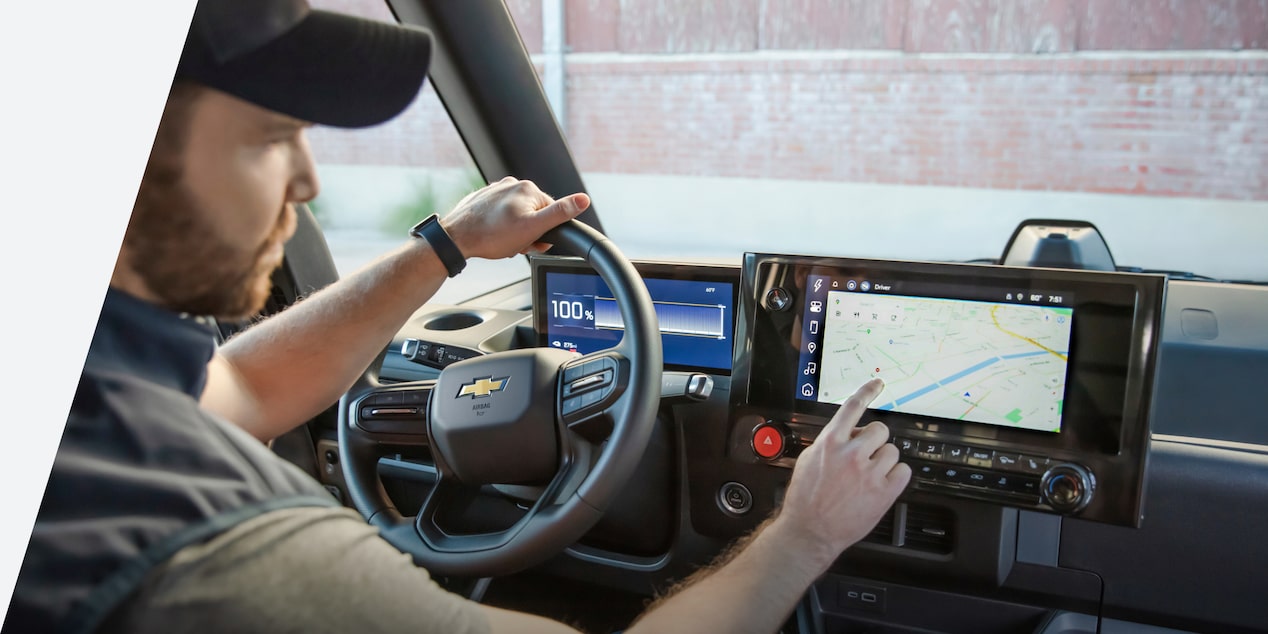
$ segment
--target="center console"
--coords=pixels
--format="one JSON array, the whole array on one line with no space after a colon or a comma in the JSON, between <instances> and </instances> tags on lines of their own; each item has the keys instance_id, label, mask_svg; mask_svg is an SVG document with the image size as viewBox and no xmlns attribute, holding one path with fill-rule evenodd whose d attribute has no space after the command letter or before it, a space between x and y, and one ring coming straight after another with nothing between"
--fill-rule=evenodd
<instances>
[{"instance_id":1,"label":"center console","mask_svg":"<svg viewBox=\"0 0 1268 634\"><path fill-rule=\"evenodd\" d=\"M1162 276L1065 270L746 254L739 297L731 402L731 429L744 440L730 443L731 459L790 468L846 398L870 378L880 377L886 384L864 419L884 421L913 473L912 489L1126 526L1140 525L1149 439L1148 418L1165 286Z\"/></svg>"}]
</instances>

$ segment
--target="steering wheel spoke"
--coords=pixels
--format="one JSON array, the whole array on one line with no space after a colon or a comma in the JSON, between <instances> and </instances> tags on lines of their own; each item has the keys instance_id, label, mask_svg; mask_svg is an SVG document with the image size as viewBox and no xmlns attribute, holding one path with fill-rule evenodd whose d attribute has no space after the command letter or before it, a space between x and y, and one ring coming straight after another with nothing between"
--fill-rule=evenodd
<instances>
[{"instance_id":1,"label":"steering wheel spoke","mask_svg":"<svg viewBox=\"0 0 1268 634\"><path fill-rule=\"evenodd\" d=\"M553 523L553 516L573 497L590 472L597 454L597 447L574 433L569 433L566 448L562 453L561 466L549 483L543 486L494 485L495 489L514 499L527 509L525 515L513 525L501 531L472 534L451 533L445 526L444 512L448 509L470 507L486 488L478 484L462 482L441 467L437 482L427 496L416 518L416 528L426 545L439 552L462 554L471 554L503 548L523 532L533 533L550 527Z\"/></svg>"},{"instance_id":2,"label":"steering wheel spoke","mask_svg":"<svg viewBox=\"0 0 1268 634\"><path fill-rule=\"evenodd\" d=\"M380 445L391 446L415 446L428 444L428 404L436 381L422 381L395 385L368 392L348 403L348 418L356 433Z\"/></svg>"}]
</instances>

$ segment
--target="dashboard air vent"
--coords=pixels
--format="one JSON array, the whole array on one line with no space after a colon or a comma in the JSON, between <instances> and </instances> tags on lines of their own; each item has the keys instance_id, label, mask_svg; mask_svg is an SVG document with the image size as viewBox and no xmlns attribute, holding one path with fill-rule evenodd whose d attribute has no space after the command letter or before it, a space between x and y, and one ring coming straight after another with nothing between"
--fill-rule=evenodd
<instances>
[{"instance_id":1,"label":"dashboard air vent","mask_svg":"<svg viewBox=\"0 0 1268 634\"><path fill-rule=\"evenodd\" d=\"M862 540L863 542L889 545L893 544L894 522L895 510L891 508L881 519L873 530Z\"/></svg>"},{"instance_id":2,"label":"dashboard air vent","mask_svg":"<svg viewBox=\"0 0 1268 634\"><path fill-rule=\"evenodd\" d=\"M939 554L946 554L952 552L954 544L955 517L952 512L944 508L912 504L908 504L906 512L906 519L904 534L904 543L906 547L915 550Z\"/></svg>"}]
</instances>

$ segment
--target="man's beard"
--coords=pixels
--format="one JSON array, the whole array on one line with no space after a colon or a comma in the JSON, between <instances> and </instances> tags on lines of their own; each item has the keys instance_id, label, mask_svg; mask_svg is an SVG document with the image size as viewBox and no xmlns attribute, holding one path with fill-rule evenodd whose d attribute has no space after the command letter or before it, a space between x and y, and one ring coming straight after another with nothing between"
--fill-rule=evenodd
<instances>
[{"instance_id":1,"label":"man's beard","mask_svg":"<svg viewBox=\"0 0 1268 634\"><path fill-rule=\"evenodd\" d=\"M295 212L288 204L279 211L277 223L267 238L248 256L245 250L219 237L208 217L210 212L198 204L178 177L169 180L147 178L155 174L149 173L142 183L124 241L129 257L128 264L166 308L185 313L235 320L253 316L264 306L271 289L271 273L280 262L264 259L269 250L289 235Z\"/></svg>"}]
</instances>

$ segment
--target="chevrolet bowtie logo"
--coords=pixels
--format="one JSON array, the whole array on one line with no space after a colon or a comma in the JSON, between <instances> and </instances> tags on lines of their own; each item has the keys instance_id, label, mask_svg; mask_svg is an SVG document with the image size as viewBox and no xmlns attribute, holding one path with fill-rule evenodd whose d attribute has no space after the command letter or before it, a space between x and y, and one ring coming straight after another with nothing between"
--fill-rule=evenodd
<instances>
[{"instance_id":1,"label":"chevrolet bowtie logo","mask_svg":"<svg viewBox=\"0 0 1268 634\"><path fill-rule=\"evenodd\" d=\"M503 391L509 382L509 376L497 378L487 377L475 379L470 383L464 384L460 387L460 391L455 398L461 398L465 396L471 396L473 399L478 398L488 397L493 393Z\"/></svg>"}]
</instances>

